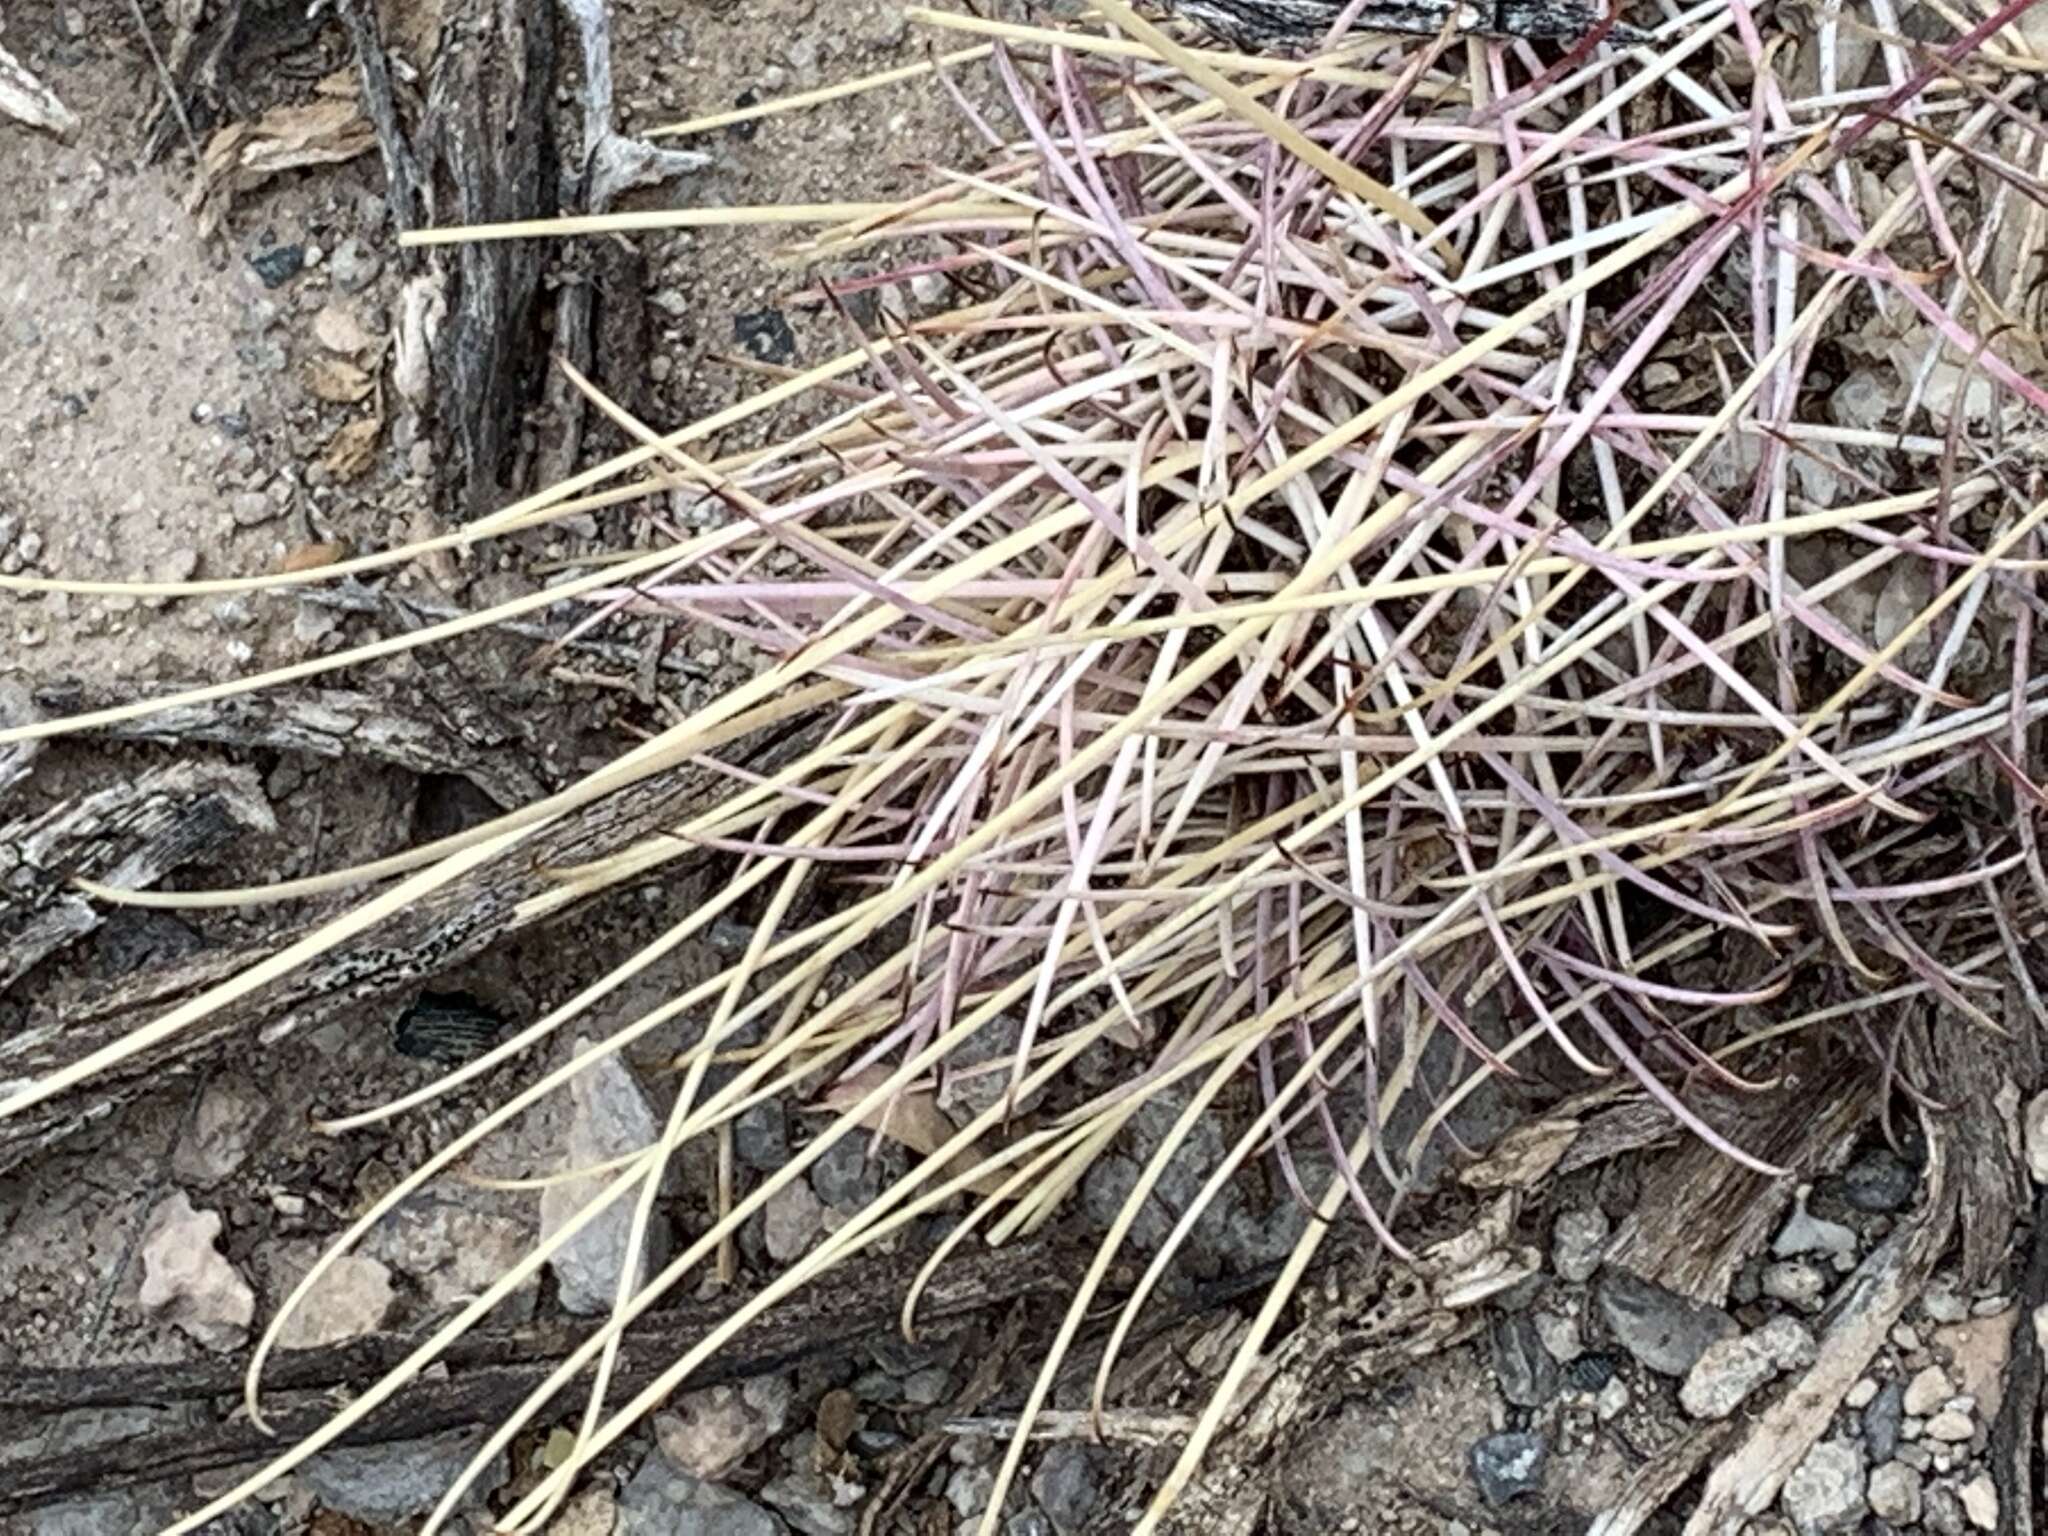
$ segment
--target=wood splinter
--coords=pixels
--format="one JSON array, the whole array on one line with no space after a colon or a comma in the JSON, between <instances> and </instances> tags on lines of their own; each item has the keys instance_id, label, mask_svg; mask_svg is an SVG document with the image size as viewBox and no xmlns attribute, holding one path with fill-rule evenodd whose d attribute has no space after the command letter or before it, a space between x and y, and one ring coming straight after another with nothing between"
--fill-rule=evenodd
<instances>
[{"instance_id":1,"label":"wood splinter","mask_svg":"<svg viewBox=\"0 0 2048 1536\"><path fill-rule=\"evenodd\" d=\"M1247 50L1315 44L1343 17L1350 14L1349 31L1435 36L1448 30L1454 34L1529 41L1575 42L1607 21L1612 9L1600 0L1371 0L1354 10L1342 0L1163 0L1169 9L1199 23L1233 45ZM1647 34L1617 22L1609 27L1605 37L1619 43L1642 42Z\"/></svg>"}]
</instances>

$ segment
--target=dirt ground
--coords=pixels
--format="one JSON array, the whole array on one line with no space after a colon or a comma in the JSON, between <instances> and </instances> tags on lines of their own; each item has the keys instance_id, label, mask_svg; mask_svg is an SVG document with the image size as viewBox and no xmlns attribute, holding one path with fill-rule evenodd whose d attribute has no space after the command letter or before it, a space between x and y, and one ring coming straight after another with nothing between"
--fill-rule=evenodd
<instances>
[{"instance_id":1,"label":"dirt ground","mask_svg":"<svg viewBox=\"0 0 2048 1536\"><path fill-rule=\"evenodd\" d=\"M216 233L202 229L187 154L140 155L161 92L134 10L123 0L11 0L0 37L80 118L69 142L0 122L0 571L110 580L262 573L317 546L377 550L440 528L433 448L376 385L356 399L338 363L378 372L399 291L376 153L275 177L238 194ZM395 1049L391 1012L362 1009L172 1084L32 1164L0 1175L0 1369L240 1359L247 1325L205 1337L144 1297L144 1249L181 1211L218 1217L217 1255L247 1289L259 1327L336 1230L522 1077L509 1066L418 1114L337 1137L315 1132L314 1115L376 1104L438 1070ZM1361 1383L1312 1372L1321 1405L1279 1450L1266 1529L1282 1533L1528 1533L1575 1530L1679 1440L1720 1431L1678 1399L1689 1368L1659 1368L1596 1267L1606 1232L1630 1221L1636 1187L1592 1172L1513 1213L1519 1278L1418 1358ZM1012 1382L962 1409L1001 1319L924 1354L876 1337L680 1401L619 1451L553 1528L576 1533L846 1536L886 1488L892 1530L939 1536L972 1529L986 1504ZM347 607L294 597L0 596L0 680L35 690L201 684L319 657L432 613L533 589L598 531L573 529L440 567L405 567ZM1841 1455L1811 1471L1812 1497L1749 1524L1751 1533L1984 1531L1993 1395L2024 1313L2018 1273L1974 1296L1945 1281L1915 1299L1827 1440ZM620 128L630 131L917 60L932 40L885 0L638 0L615 7ZM772 363L812 361L841 344L829 310L794 299L818 274L772 260L784 233L760 228L636 236L653 324L641 378L600 380L676 422L725 406L762 375L736 363L766 336ZM943 93L913 83L709 138L716 165L635 206L883 198L921 185L916 162L972 137ZM169 884L250 883L373 859L477 807L401 768L222 751L257 775L279 825ZM489 1281L539 1230L537 1196L464 1190L427 1198L370 1246L369 1315L338 1307L335 1328L415 1329ZM522 673L529 643L502 635L459 652L462 679L517 724L543 783L606 758L656 715L619 682ZM1746 1266L1718 1315L1747 1335L1782 1317L1805 1336L1843 1277L1884 1243L1907 1196L1859 1199L1854 1173L1891 1155L1863 1143L1812 1199L1826 1234ZM415 1530L423 1507L407 1490L458 1465L439 1441L365 1450L282 1480L220 1529L341 1536ZM434 984L521 1023L562 1001L583 978L561 958L617 959L702 895L687 881L502 948ZM1126 1531L1171 1458L1136 1428L1101 1447L1076 1432L1033 1450L1004 1536ZM254 918L125 913L0 1001L0 1031L173 957L235 942ZM150 1532L229 1484L229 1468L56 1499L0 1518L9 1536L115 1536ZM227 93L236 114L309 99L350 57L332 14L277 7L264 64ZM161 744L53 746L0 802L0 818L25 818L177 756ZM884 1167L837 1160L742 1243L742 1274L758 1276L851 1211ZM1190 1302L1135 1373L1165 1416L1193 1413L1236 1314ZM1300 1219L1283 1190L1251 1192L1190 1279L1190 1294L1277 1259ZM606 1006L617 1019L726 963L704 940ZM493 1149L488 1172L551 1172L563 1127L537 1116ZM7 1455L161 1429L163 1418L94 1409ZM664 685L681 706L736 675L734 659L708 643L686 647ZM1335 1278L1302 1312L1353 1344L1375 1337ZM537 1478L547 1448L522 1439L468 1530ZM778 1113L738 1155L744 1169L772 1169L806 1125ZM673 1218L684 1229L707 1212L714 1171L700 1159L680 1174ZM1108 1211L1145 1152L1141 1138L1082 1202ZM380 419L367 459L335 472L336 434ZM1458 1192L1424 1224L1444 1236L1477 1219L1482 1202ZM549 1314L561 1298L556 1278L511 1303L512 1315ZM393 661L350 682L412 688L412 664ZM585 453L602 456L624 440L594 426ZM995 87L977 74L962 89L989 106ZM160 44L169 18L142 8Z\"/></svg>"}]
</instances>

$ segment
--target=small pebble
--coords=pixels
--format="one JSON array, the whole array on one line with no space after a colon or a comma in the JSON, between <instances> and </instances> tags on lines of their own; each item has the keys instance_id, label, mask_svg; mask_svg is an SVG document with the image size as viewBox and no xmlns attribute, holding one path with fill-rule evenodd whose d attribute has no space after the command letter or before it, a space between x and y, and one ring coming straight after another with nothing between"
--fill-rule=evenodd
<instances>
[{"instance_id":1,"label":"small pebble","mask_svg":"<svg viewBox=\"0 0 2048 1536\"><path fill-rule=\"evenodd\" d=\"M1473 1446L1470 1461L1472 1471L1483 1498L1490 1505L1504 1505L1541 1487L1547 1446L1543 1436L1530 1432L1509 1432L1487 1436Z\"/></svg>"},{"instance_id":2,"label":"small pebble","mask_svg":"<svg viewBox=\"0 0 2048 1536\"><path fill-rule=\"evenodd\" d=\"M1922 1310L1937 1323L1949 1324L1963 1322L1969 1314L1968 1302L1961 1294L1953 1275L1936 1276L1921 1299Z\"/></svg>"},{"instance_id":3,"label":"small pebble","mask_svg":"<svg viewBox=\"0 0 2048 1536\"><path fill-rule=\"evenodd\" d=\"M1998 1528L1999 1500L1995 1483L1989 1473L1981 1473L1960 1486L1957 1492L1967 1519L1980 1531L1993 1531Z\"/></svg>"},{"instance_id":4,"label":"small pebble","mask_svg":"<svg viewBox=\"0 0 2048 1536\"><path fill-rule=\"evenodd\" d=\"M1592 1208L1567 1210L1559 1214L1553 1227L1552 1246L1553 1265L1559 1277L1569 1283L1582 1283L1590 1278L1598 1268L1609 1236L1610 1224L1603 1211Z\"/></svg>"},{"instance_id":5,"label":"small pebble","mask_svg":"<svg viewBox=\"0 0 2048 1536\"><path fill-rule=\"evenodd\" d=\"M1806 1310L1819 1308L1826 1292L1826 1278L1813 1265L1797 1260L1789 1260L1767 1266L1762 1275L1761 1286L1763 1294Z\"/></svg>"},{"instance_id":6,"label":"small pebble","mask_svg":"<svg viewBox=\"0 0 2048 1536\"><path fill-rule=\"evenodd\" d=\"M1945 1371L1937 1366L1930 1366L1917 1374L1904 1389L1902 1405L1907 1414L1924 1418L1940 1409L1954 1394L1954 1387Z\"/></svg>"},{"instance_id":7,"label":"small pebble","mask_svg":"<svg viewBox=\"0 0 2048 1536\"><path fill-rule=\"evenodd\" d=\"M1969 1414L1954 1408L1946 1408L1928 1419L1925 1425L1925 1433L1928 1438L1941 1442L1956 1443L1968 1441L1974 1433L1974 1425Z\"/></svg>"},{"instance_id":8,"label":"small pebble","mask_svg":"<svg viewBox=\"0 0 2048 1536\"><path fill-rule=\"evenodd\" d=\"M1910 1525L1919 1522L1922 1509L1922 1479L1917 1472L1897 1462L1889 1462L1874 1471L1868 1480L1867 1497L1872 1513L1896 1526Z\"/></svg>"},{"instance_id":9,"label":"small pebble","mask_svg":"<svg viewBox=\"0 0 2048 1536\"><path fill-rule=\"evenodd\" d=\"M1843 1198L1854 1209L1870 1214L1893 1214L1910 1204L1919 1181L1917 1171L1890 1149L1880 1149L1859 1160L1846 1171L1843 1177Z\"/></svg>"},{"instance_id":10,"label":"small pebble","mask_svg":"<svg viewBox=\"0 0 2048 1536\"><path fill-rule=\"evenodd\" d=\"M298 244L275 245L250 257L250 264L265 287L273 290L281 287L299 274L305 265L305 248Z\"/></svg>"},{"instance_id":11,"label":"small pebble","mask_svg":"<svg viewBox=\"0 0 2048 1536\"><path fill-rule=\"evenodd\" d=\"M1873 1378L1863 1377L1858 1380L1845 1395L1844 1402L1846 1407L1859 1410L1868 1405L1878 1394L1878 1384Z\"/></svg>"}]
</instances>

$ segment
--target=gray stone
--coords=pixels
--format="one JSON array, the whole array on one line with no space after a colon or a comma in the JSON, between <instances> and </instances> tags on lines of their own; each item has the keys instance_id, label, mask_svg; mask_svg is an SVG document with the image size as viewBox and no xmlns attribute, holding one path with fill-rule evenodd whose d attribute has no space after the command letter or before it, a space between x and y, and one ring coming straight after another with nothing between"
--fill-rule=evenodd
<instances>
[{"instance_id":1,"label":"gray stone","mask_svg":"<svg viewBox=\"0 0 2048 1536\"><path fill-rule=\"evenodd\" d=\"M1898 1450L1904 1417L1904 1389L1896 1382L1891 1382L1875 1393L1863 1408L1862 1425L1867 1452L1873 1461L1889 1461Z\"/></svg>"},{"instance_id":2,"label":"gray stone","mask_svg":"<svg viewBox=\"0 0 2048 1536\"><path fill-rule=\"evenodd\" d=\"M1031 1481L1031 1495L1061 1536L1071 1536L1088 1528L1101 1496L1094 1456L1087 1446L1073 1442L1058 1442L1048 1447Z\"/></svg>"},{"instance_id":3,"label":"gray stone","mask_svg":"<svg viewBox=\"0 0 2048 1536\"><path fill-rule=\"evenodd\" d=\"M1961 1323L1969 1316L1969 1306L1953 1274L1940 1274L1929 1285L1921 1300L1922 1310L1934 1321L1945 1324Z\"/></svg>"},{"instance_id":4,"label":"gray stone","mask_svg":"<svg viewBox=\"0 0 2048 1536\"><path fill-rule=\"evenodd\" d=\"M536 1231L532 1223L469 1205L460 1186L452 1186L450 1195L431 1193L413 1196L383 1220L365 1242L366 1251L419 1284L433 1307L444 1308L472 1298L489 1287L529 1251ZM491 1316L500 1321L522 1321L531 1316L539 1289L537 1277L511 1294Z\"/></svg>"},{"instance_id":5,"label":"gray stone","mask_svg":"<svg viewBox=\"0 0 2048 1536\"><path fill-rule=\"evenodd\" d=\"M1552 1236L1552 1261L1559 1278L1571 1283L1582 1283L1591 1278L1599 1267L1610 1232L1610 1224L1605 1214L1597 1208L1565 1210L1555 1220Z\"/></svg>"},{"instance_id":6,"label":"gray stone","mask_svg":"<svg viewBox=\"0 0 2048 1536\"><path fill-rule=\"evenodd\" d=\"M1924 1498L1923 1517L1924 1526L1939 1536L1963 1536L1968 1527L1968 1519L1961 1501L1954 1490L1943 1484L1938 1484L1926 1490Z\"/></svg>"},{"instance_id":7,"label":"gray stone","mask_svg":"<svg viewBox=\"0 0 2048 1536\"><path fill-rule=\"evenodd\" d=\"M1735 1321L1720 1309L1687 1300L1668 1290L1624 1272L1609 1272L1602 1280L1597 1293L1601 1314L1618 1342L1646 1367L1665 1376L1684 1377L1708 1347L1717 1340L1732 1337L1740 1331Z\"/></svg>"},{"instance_id":8,"label":"gray stone","mask_svg":"<svg viewBox=\"0 0 2048 1536\"><path fill-rule=\"evenodd\" d=\"M1476 1443L1471 1451L1471 1467L1482 1496L1489 1505L1500 1506L1540 1489L1548 1446L1542 1435L1531 1432L1507 1432L1488 1436Z\"/></svg>"},{"instance_id":9,"label":"gray stone","mask_svg":"<svg viewBox=\"0 0 2048 1536\"><path fill-rule=\"evenodd\" d=\"M1865 1464L1861 1447L1849 1440L1831 1439L1816 1444L1787 1480L1781 1498L1783 1510L1802 1536L1825 1536L1829 1533L1853 1530L1867 1510Z\"/></svg>"},{"instance_id":10,"label":"gray stone","mask_svg":"<svg viewBox=\"0 0 2048 1536\"><path fill-rule=\"evenodd\" d=\"M1966 1517L1971 1525L1982 1531L1996 1531L1999 1524L1999 1498L1995 1482L1989 1473L1980 1472L1958 1488L1957 1494Z\"/></svg>"},{"instance_id":11,"label":"gray stone","mask_svg":"<svg viewBox=\"0 0 2048 1536\"><path fill-rule=\"evenodd\" d=\"M269 1104L253 1092L230 1082L210 1082L200 1100L189 1131L180 1140L172 1156L172 1174L184 1183L200 1186L212 1185L235 1171L247 1157L253 1140L269 1115Z\"/></svg>"},{"instance_id":12,"label":"gray stone","mask_svg":"<svg viewBox=\"0 0 2048 1536\"><path fill-rule=\"evenodd\" d=\"M786 1536L787 1528L774 1514L740 1495L679 1470L657 1455L651 1455L618 1498L616 1536Z\"/></svg>"},{"instance_id":13,"label":"gray stone","mask_svg":"<svg viewBox=\"0 0 2048 1536\"><path fill-rule=\"evenodd\" d=\"M1547 1310L1539 1310L1531 1315L1538 1334L1546 1350L1561 1364L1567 1365L1584 1354L1584 1346L1579 1325L1576 1318Z\"/></svg>"},{"instance_id":14,"label":"gray stone","mask_svg":"<svg viewBox=\"0 0 2048 1536\"><path fill-rule=\"evenodd\" d=\"M863 1206L880 1191L880 1175L865 1156L869 1138L863 1134L850 1134L842 1137L822 1154L810 1169L810 1182L818 1197L827 1205L839 1210L854 1210Z\"/></svg>"},{"instance_id":15,"label":"gray stone","mask_svg":"<svg viewBox=\"0 0 2048 1536\"><path fill-rule=\"evenodd\" d=\"M285 510L265 494L257 491L243 491L233 496L230 506L232 520L239 527L257 526L270 521L281 515Z\"/></svg>"},{"instance_id":16,"label":"gray stone","mask_svg":"<svg viewBox=\"0 0 2048 1536\"><path fill-rule=\"evenodd\" d=\"M951 1381L951 1369L943 1365L935 1365L913 1372L902 1380L903 1400L913 1406L928 1407L935 1406L944 1398Z\"/></svg>"},{"instance_id":17,"label":"gray stone","mask_svg":"<svg viewBox=\"0 0 2048 1536\"><path fill-rule=\"evenodd\" d=\"M1789 1317L1775 1318L1751 1334L1717 1340L1707 1346L1686 1376L1679 1395L1682 1407L1694 1417L1715 1420L1728 1417L1756 1390L1782 1372L1811 1363L1815 1355L1813 1340L1805 1328Z\"/></svg>"},{"instance_id":18,"label":"gray stone","mask_svg":"<svg viewBox=\"0 0 2048 1536\"><path fill-rule=\"evenodd\" d=\"M857 1511L841 1504L834 1496L834 1491L817 1473L792 1473L772 1481L761 1490L761 1498L782 1512L792 1526L807 1536L851 1536L857 1527ZM859 1490L849 1487L850 1501L858 1502Z\"/></svg>"},{"instance_id":19,"label":"gray stone","mask_svg":"<svg viewBox=\"0 0 2048 1536\"><path fill-rule=\"evenodd\" d=\"M963 1466L955 1468L946 1481L945 1498L962 1520L979 1518L985 1512L994 1488L995 1476L989 1468L977 1466Z\"/></svg>"},{"instance_id":20,"label":"gray stone","mask_svg":"<svg viewBox=\"0 0 2048 1536\"><path fill-rule=\"evenodd\" d=\"M383 1322L395 1297L388 1269L374 1258L352 1253L337 1256L278 1329L277 1347L282 1350L312 1349L333 1345L376 1331Z\"/></svg>"},{"instance_id":21,"label":"gray stone","mask_svg":"<svg viewBox=\"0 0 2048 1536\"><path fill-rule=\"evenodd\" d=\"M1922 1508L1922 1479L1919 1473L1901 1463L1890 1462L1875 1469L1868 1480L1867 1497L1872 1513L1895 1526L1916 1524L1920 1519Z\"/></svg>"},{"instance_id":22,"label":"gray stone","mask_svg":"<svg viewBox=\"0 0 2048 1536\"><path fill-rule=\"evenodd\" d=\"M1846 1170L1843 1176L1842 1198L1855 1209L1871 1214L1894 1214L1910 1204L1919 1181L1917 1170L1889 1149L1878 1149L1860 1159Z\"/></svg>"},{"instance_id":23,"label":"gray stone","mask_svg":"<svg viewBox=\"0 0 2048 1536\"><path fill-rule=\"evenodd\" d=\"M49 1504L21 1515L19 1526L4 1527L11 1532L18 1530L21 1536L156 1536L177 1515L174 1501L150 1489L135 1489Z\"/></svg>"},{"instance_id":24,"label":"gray stone","mask_svg":"<svg viewBox=\"0 0 2048 1536\"><path fill-rule=\"evenodd\" d=\"M774 1430L736 1386L721 1384L681 1394L670 1401L669 1409L654 1416L653 1427L658 1447L671 1463L690 1474L712 1482L730 1475L751 1453L766 1443Z\"/></svg>"},{"instance_id":25,"label":"gray stone","mask_svg":"<svg viewBox=\"0 0 2048 1536\"><path fill-rule=\"evenodd\" d=\"M1555 1359L1545 1347L1535 1320L1527 1313L1497 1314L1490 1329L1493 1362L1502 1396L1512 1405L1535 1409L1551 1399L1558 1390L1560 1375Z\"/></svg>"},{"instance_id":26,"label":"gray stone","mask_svg":"<svg viewBox=\"0 0 2048 1536\"><path fill-rule=\"evenodd\" d=\"M328 262L334 285L346 293L358 292L376 279L381 269L381 258L360 239L350 236L337 246Z\"/></svg>"},{"instance_id":27,"label":"gray stone","mask_svg":"<svg viewBox=\"0 0 2048 1536\"><path fill-rule=\"evenodd\" d=\"M733 1124L733 1143L735 1159L743 1166L757 1172L770 1173L777 1171L789 1161L790 1149L786 1109L780 1100L770 1099L751 1105L736 1118Z\"/></svg>"},{"instance_id":28,"label":"gray stone","mask_svg":"<svg viewBox=\"0 0 2048 1536\"><path fill-rule=\"evenodd\" d=\"M1803 1198L1786 1221L1772 1244L1772 1254L1780 1259L1807 1254L1823 1254L1831 1257L1853 1255L1857 1246L1856 1232L1849 1227L1813 1216L1808 1212Z\"/></svg>"},{"instance_id":29,"label":"gray stone","mask_svg":"<svg viewBox=\"0 0 2048 1536\"><path fill-rule=\"evenodd\" d=\"M771 1195L764 1208L764 1242L769 1256L779 1262L787 1263L801 1256L822 1231L825 1207L802 1178L794 1178Z\"/></svg>"},{"instance_id":30,"label":"gray stone","mask_svg":"<svg viewBox=\"0 0 2048 1536\"><path fill-rule=\"evenodd\" d=\"M1974 1425L1970 1414L1953 1407L1944 1409L1927 1420L1924 1432L1929 1439L1951 1444L1957 1444L1970 1440L1974 1432Z\"/></svg>"},{"instance_id":31,"label":"gray stone","mask_svg":"<svg viewBox=\"0 0 2048 1536\"><path fill-rule=\"evenodd\" d=\"M484 1441L482 1431L461 1430L412 1441L331 1450L309 1459L300 1472L323 1507L373 1525L391 1525L431 1509L454 1483ZM501 1451L483 1474L471 1484L465 1502L480 1499L509 1478L509 1458Z\"/></svg>"},{"instance_id":32,"label":"gray stone","mask_svg":"<svg viewBox=\"0 0 2048 1536\"><path fill-rule=\"evenodd\" d=\"M569 1081L568 1122L560 1152L563 1169L588 1168L643 1149L659 1136L654 1113L631 1071L615 1052L590 1064ZM611 1309L623 1271L627 1268L636 1191L620 1196L550 1260L564 1309L576 1314L593 1314ZM587 1204L604 1190L614 1175L599 1174L549 1185L542 1193L540 1217L543 1242L569 1224ZM633 1256L632 1276L635 1286L666 1259L666 1225L657 1220L648 1228L647 1252ZM590 1041L578 1038L575 1048L579 1055L590 1048Z\"/></svg>"}]
</instances>

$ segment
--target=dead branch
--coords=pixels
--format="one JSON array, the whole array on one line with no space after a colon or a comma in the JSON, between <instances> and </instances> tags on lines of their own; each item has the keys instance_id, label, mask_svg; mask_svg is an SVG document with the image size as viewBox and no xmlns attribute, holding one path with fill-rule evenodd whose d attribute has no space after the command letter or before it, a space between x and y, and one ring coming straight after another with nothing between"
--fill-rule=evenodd
<instances>
[{"instance_id":1,"label":"dead branch","mask_svg":"<svg viewBox=\"0 0 2048 1536\"><path fill-rule=\"evenodd\" d=\"M460 775L506 809L540 798L547 790L530 765L530 756L510 732L465 718L455 720L416 708L404 699L342 689L271 690L161 711L96 732L101 739L206 743L246 749L263 748L335 760L363 756L416 774ZM42 687L34 702L48 716L64 716L120 705L145 695L145 689L96 687L74 682ZM161 685L151 685L147 694L162 692Z\"/></svg>"},{"instance_id":2,"label":"dead branch","mask_svg":"<svg viewBox=\"0 0 2048 1536\"><path fill-rule=\"evenodd\" d=\"M661 774L574 811L535 835L514 864L493 863L468 872L398 916L348 941L269 988L229 1005L161 1045L102 1071L73 1091L0 1121L0 1173L137 1097L162 1088L167 1074L188 1074L257 1039L267 1043L319 1022L338 1007L399 993L481 952L542 918L522 909L529 900L558 893L549 870L599 859L689 816L730 790L731 780L714 769L691 766ZM313 930L318 918L284 924L265 943L142 974L113 992L56 1014L46 1010L0 1042L0 1083L17 1088L45 1078L128 1034ZM794 727L751 743L740 759L755 769L770 769L796 750L805 733ZM679 859L704 857L678 848ZM571 909L552 908L549 921Z\"/></svg>"},{"instance_id":3,"label":"dead branch","mask_svg":"<svg viewBox=\"0 0 2048 1536\"><path fill-rule=\"evenodd\" d=\"M231 1408L157 1433L60 1453L42 1453L29 1429L53 1414L75 1409L154 1408L239 1401L243 1368L232 1361L62 1369L0 1368L0 1426L12 1420L19 1433L0 1432L0 1513L29 1508L76 1493L180 1476L267 1458L329 1419L338 1397L396 1367L421 1341L412 1335L382 1334L320 1349L279 1355L266 1378L266 1403L276 1434L264 1434ZM386 1443L499 1420L533 1390L587 1337L590 1324L562 1321L511 1329L473 1329L448 1347L446 1378L417 1380L383 1410L339 1439L342 1445ZM847 1340L892 1331L915 1260L883 1259L851 1262L834 1281L766 1312L692 1377L693 1387L738 1380L846 1347ZM940 1270L919 1308L920 1341L942 1339L967 1326L979 1314L1061 1290L1087 1253L1043 1241L967 1254ZM690 1301L642 1317L626 1334L614 1390L625 1394L642 1387L715 1328L736 1306L727 1298L711 1302Z\"/></svg>"},{"instance_id":4,"label":"dead branch","mask_svg":"<svg viewBox=\"0 0 2048 1536\"><path fill-rule=\"evenodd\" d=\"M0 825L0 992L8 988L47 956L100 926L102 913L72 882L81 878L126 889L148 888L177 866L214 853L248 833L273 834L277 826L254 773L247 768L215 763L182 763L151 769L136 778L69 800L37 816Z\"/></svg>"},{"instance_id":5,"label":"dead branch","mask_svg":"<svg viewBox=\"0 0 2048 1536\"><path fill-rule=\"evenodd\" d=\"M1774 1179L1749 1170L1702 1141L1691 1139L1655 1164L1645 1177L1640 1200L1616 1233L1606 1261L1687 1297L1719 1305L1726 1298L1734 1273L1748 1257L1764 1248L1800 1183L1841 1164L1874 1113L1874 1085L1869 1072L1854 1068L1751 1100L1719 1099L1714 1123L1738 1145L1791 1174Z\"/></svg>"}]
</instances>

